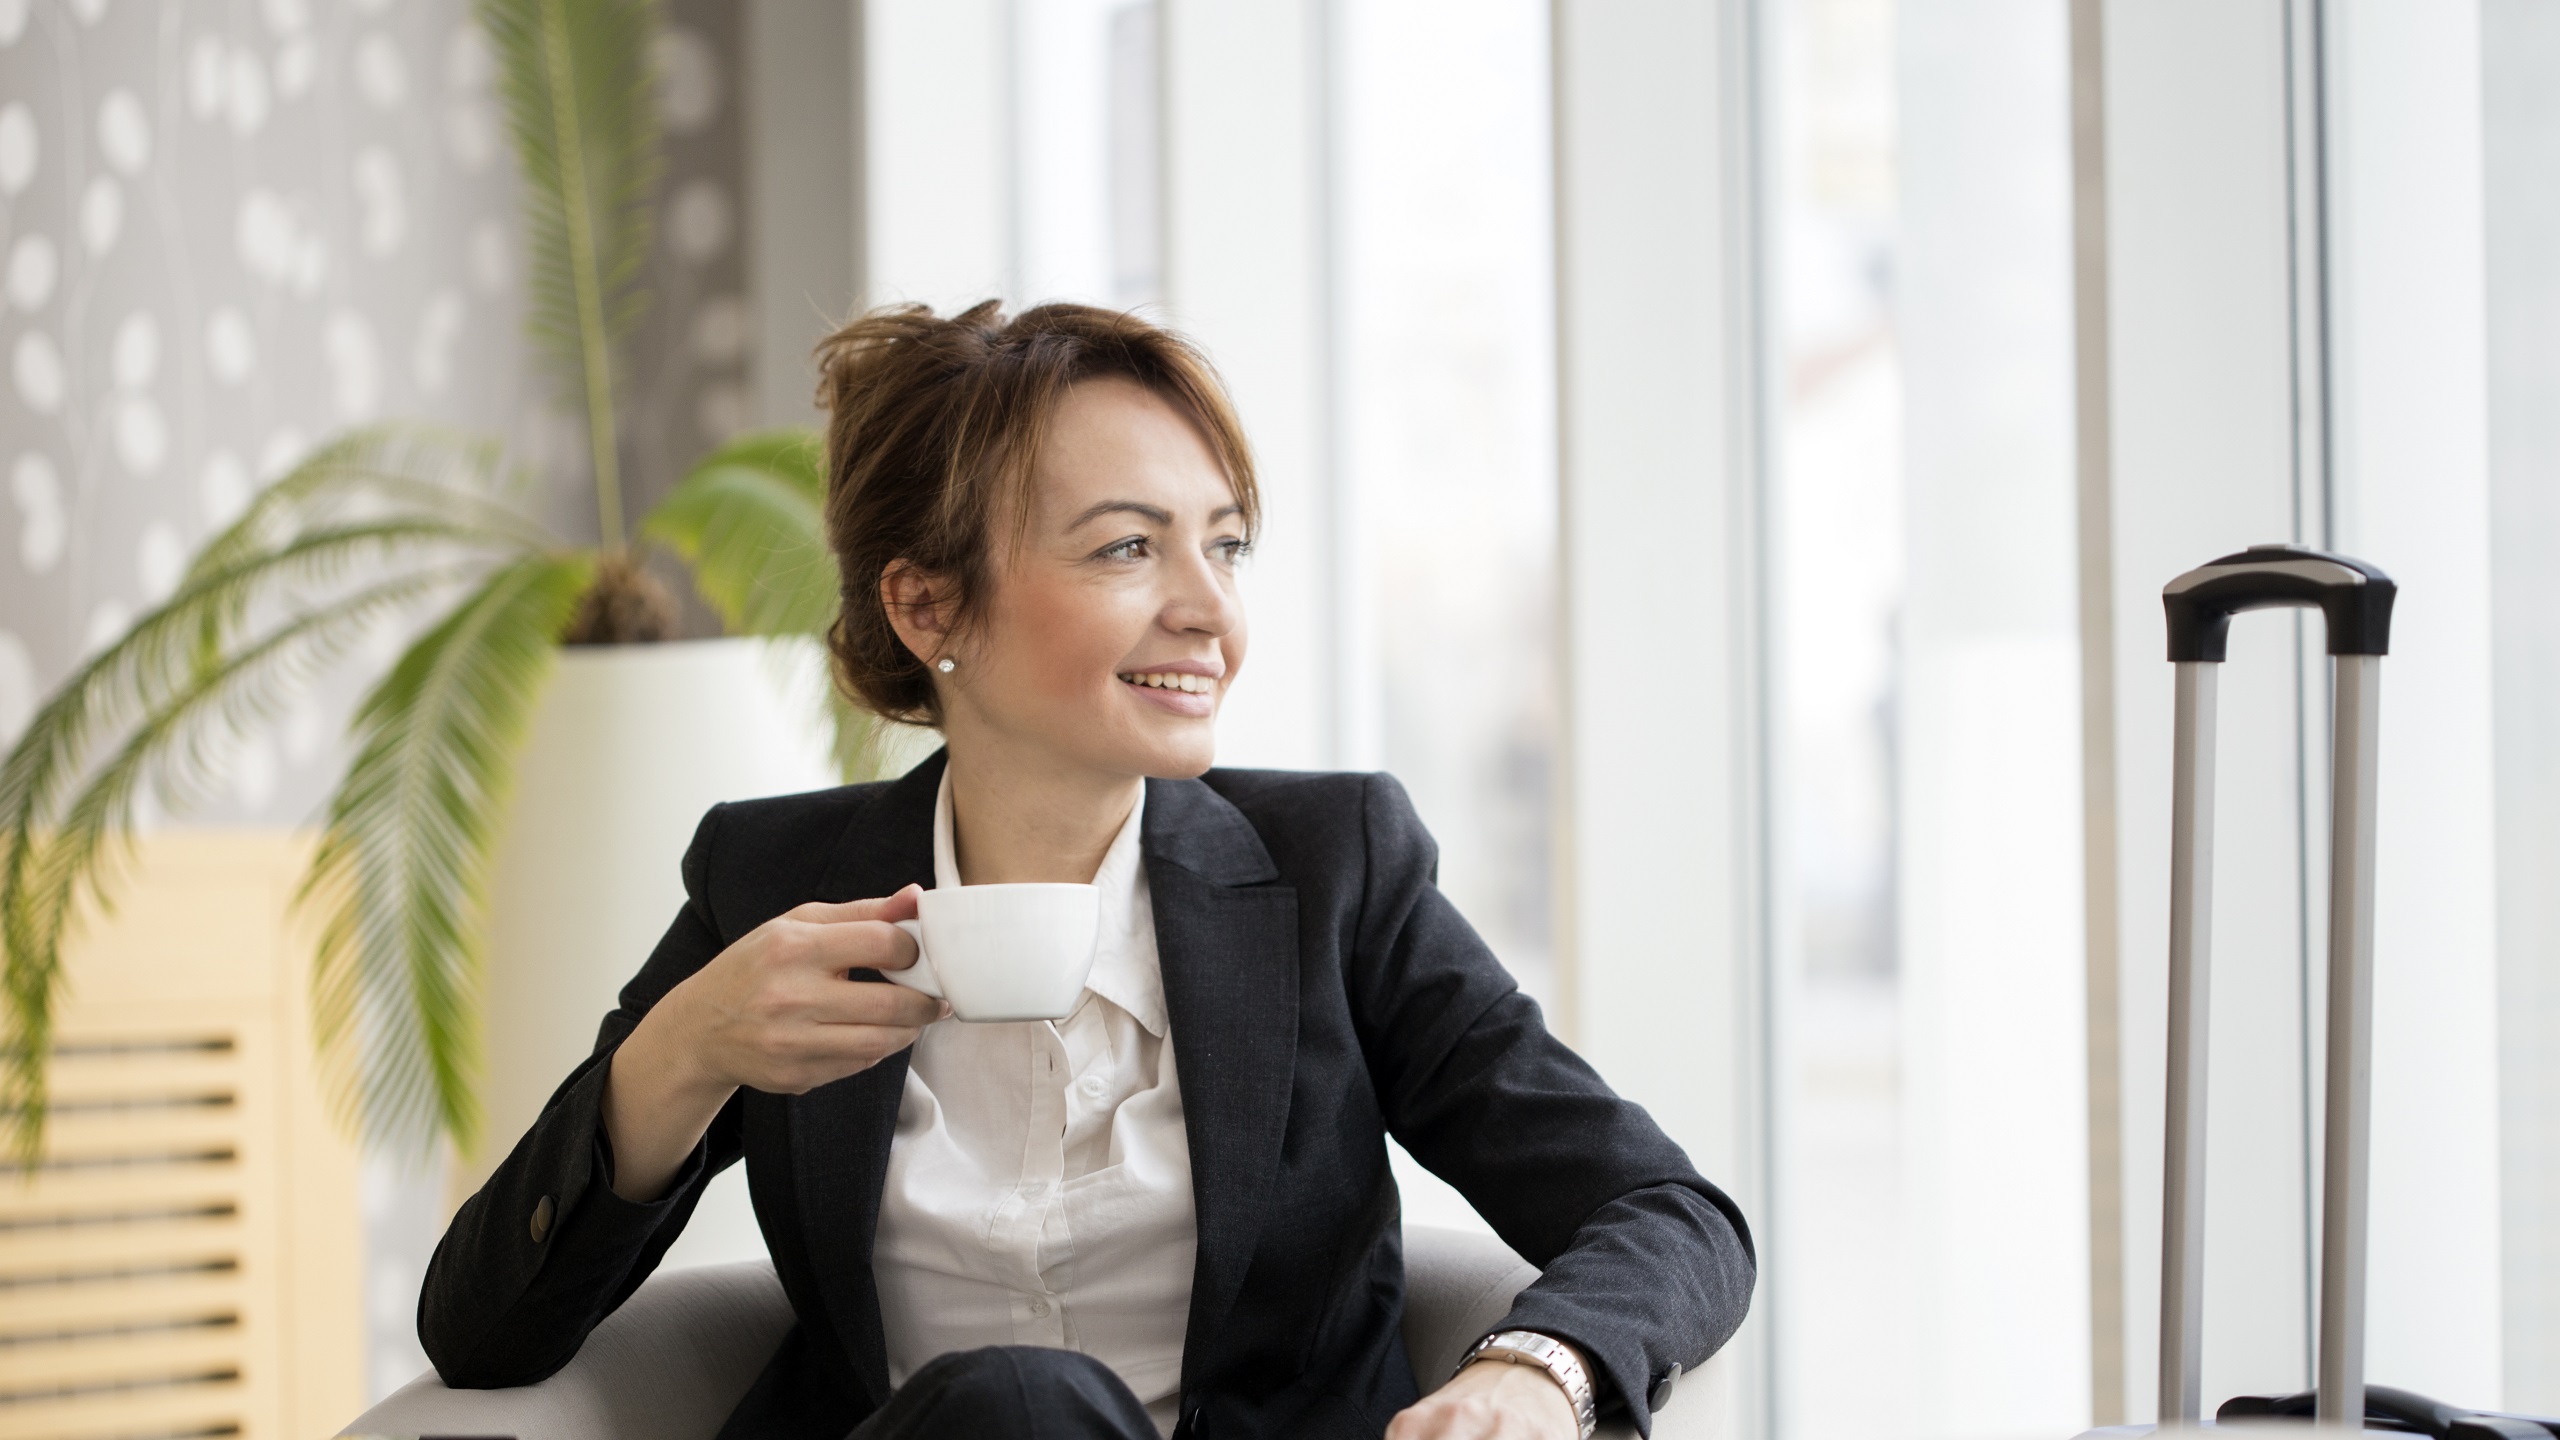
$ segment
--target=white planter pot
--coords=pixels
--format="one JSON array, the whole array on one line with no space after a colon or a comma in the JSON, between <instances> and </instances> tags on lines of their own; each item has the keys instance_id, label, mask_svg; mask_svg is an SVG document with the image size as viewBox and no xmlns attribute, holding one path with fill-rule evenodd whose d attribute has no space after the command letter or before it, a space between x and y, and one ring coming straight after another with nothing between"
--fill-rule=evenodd
<instances>
[{"instance_id":1,"label":"white planter pot","mask_svg":"<svg viewBox=\"0 0 2560 1440\"><path fill-rule=\"evenodd\" d=\"M678 865L704 812L718 802L822 788L836 783L822 698L827 680L821 650L811 641L718 640L567 649L531 729L493 879L486 998L485 1131L479 1153L462 1164L457 1197L474 1191L529 1126L560 1081L592 1048L600 1021L685 902ZM668 1264L703 1263L764 1253L742 1186L733 1173L705 1200Z\"/></svg>"}]
</instances>

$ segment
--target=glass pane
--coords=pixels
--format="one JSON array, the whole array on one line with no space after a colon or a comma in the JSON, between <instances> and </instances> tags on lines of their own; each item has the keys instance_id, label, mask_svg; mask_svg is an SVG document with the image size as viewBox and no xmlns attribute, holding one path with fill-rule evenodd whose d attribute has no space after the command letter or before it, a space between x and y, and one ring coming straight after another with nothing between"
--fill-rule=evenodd
<instances>
[{"instance_id":1,"label":"glass pane","mask_svg":"<svg viewBox=\"0 0 2560 1440\"><path fill-rule=\"evenodd\" d=\"M1907 1285L1898 936L1898 621L1904 597L1903 369L1892 298L1897 223L1894 0L1791 0L1781 12L1775 235L1780 252L1779 397L1783 695L1779 716L1789 762L1779 795L1789 891L1783 931L1795 937L1779 1044L1781 1211L1771 1227L1778 1247L1778 1425L1786 1440L1896 1432L1912 1386L1903 1341L1916 1317Z\"/></svg>"},{"instance_id":2,"label":"glass pane","mask_svg":"<svg viewBox=\"0 0 2560 1440\"><path fill-rule=\"evenodd\" d=\"M1440 883L1532 993L1547 999L1552 981L1549 799L1554 739L1555 482L1545 6L1537 0L1385 0L1340 8L1338 119L1341 561L1354 602L1343 763L1389 769L1406 784L1441 845Z\"/></svg>"},{"instance_id":3,"label":"glass pane","mask_svg":"<svg viewBox=\"0 0 2560 1440\"><path fill-rule=\"evenodd\" d=\"M1784 0L1778 7L1775 133L1779 438L1780 901L1772 1294L1777 1324L1777 1428L1785 1439L2072 1434L2089 1410L2087 1178L2071 392L2067 42L2061 7L2021 0Z\"/></svg>"}]
</instances>

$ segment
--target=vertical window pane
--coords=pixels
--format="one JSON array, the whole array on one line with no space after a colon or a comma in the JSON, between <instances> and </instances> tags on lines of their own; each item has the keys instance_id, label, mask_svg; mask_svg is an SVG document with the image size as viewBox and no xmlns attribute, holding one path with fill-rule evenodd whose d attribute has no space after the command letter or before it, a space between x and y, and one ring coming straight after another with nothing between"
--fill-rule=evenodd
<instances>
[{"instance_id":1,"label":"vertical window pane","mask_svg":"<svg viewBox=\"0 0 2560 1440\"><path fill-rule=\"evenodd\" d=\"M1794 0L1780 9L1775 225L1784 290L1779 303L1780 601L1786 772L1781 795L1791 956L1777 1128L1783 1211L1771 1225L1777 1242L1779 1421L1787 1440L1899 1431L1912 1384L1904 1341L1915 1318L1907 1283L1897 896L1898 622L1904 592L1903 373L1892 298L1897 224L1894 0Z\"/></svg>"},{"instance_id":2,"label":"vertical window pane","mask_svg":"<svg viewBox=\"0 0 2560 1440\"><path fill-rule=\"evenodd\" d=\"M1351 659L1340 749L1345 764L1386 768L1402 778L1441 844L1441 884L1533 995L1550 995L1552 975L1549 797L1554 741L1555 490L1546 6L1539 0L1366 0L1336 7L1339 527Z\"/></svg>"},{"instance_id":3,"label":"vertical window pane","mask_svg":"<svg viewBox=\"0 0 2560 1440\"><path fill-rule=\"evenodd\" d=\"M2067 54L2061 8L2033 0L1784 0L1778 9L1779 476L1784 864L1774 1239L1780 1429L1786 1438L2070 1434L2089 1414L2087 1180L2071 394Z\"/></svg>"}]
</instances>

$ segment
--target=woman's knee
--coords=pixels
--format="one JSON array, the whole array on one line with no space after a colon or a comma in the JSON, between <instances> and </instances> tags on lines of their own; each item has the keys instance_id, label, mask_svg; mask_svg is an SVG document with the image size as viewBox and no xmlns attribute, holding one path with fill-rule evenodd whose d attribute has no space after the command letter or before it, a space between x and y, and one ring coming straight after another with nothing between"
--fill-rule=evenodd
<instances>
[{"instance_id":1,"label":"woman's knee","mask_svg":"<svg viewBox=\"0 0 2560 1440\"><path fill-rule=\"evenodd\" d=\"M1074 1415L1115 1420L1134 1414L1143 1419L1143 1409L1109 1366L1091 1356L1071 1350L1032 1346L994 1346L945 1354L923 1366L901 1389L902 1394L929 1405L936 1423L986 1426L998 1433L1017 1431L1034 1416L1052 1420Z\"/></svg>"}]
</instances>

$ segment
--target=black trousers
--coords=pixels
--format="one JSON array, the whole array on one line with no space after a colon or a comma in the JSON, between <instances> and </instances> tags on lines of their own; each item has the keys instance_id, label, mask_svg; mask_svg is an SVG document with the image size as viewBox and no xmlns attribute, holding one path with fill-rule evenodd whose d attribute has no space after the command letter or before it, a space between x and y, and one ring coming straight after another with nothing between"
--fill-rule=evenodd
<instances>
[{"instance_id":1,"label":"black trousers","mask_svg":"<svg viewBox=\"0 0 2560 1440\"><path fill-rule=\"evenodd\" d=\"M998 1346L945 1354L926 1365L895 1391L887 1404L851 1432L846 1440L1158 1440L1156 1427L1130 1389L1102 1362L1075 1351L1034 1346Z\"/></svg>"}]
</instances>

